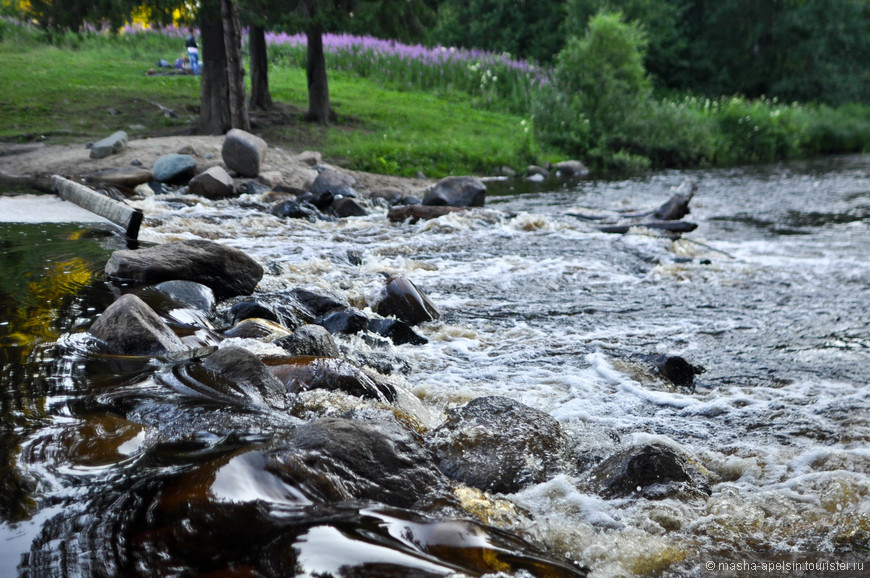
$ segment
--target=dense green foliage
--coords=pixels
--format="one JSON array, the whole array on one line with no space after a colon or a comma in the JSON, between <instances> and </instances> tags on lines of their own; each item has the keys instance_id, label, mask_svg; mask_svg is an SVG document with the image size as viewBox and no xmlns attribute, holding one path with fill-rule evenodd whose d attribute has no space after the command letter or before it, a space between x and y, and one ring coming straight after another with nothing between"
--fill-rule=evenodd
<instances>
[{"instance_id":1,"label":"dense green foliage","mask_svg":"<svg viewBox=\"0 0 870 578\"><path fill-rule=\"evenodd\" d=\"M572 38L556 58L556 83L539 93L533 105L533 116L537 135L540 141L585 159L595 167L617 170L765 162L832 152L855 152L870 150L870 118L866 106L854 106L835 109L826 105L786 104L777 99L747 99L742 97L657 99L652 97L642 63L646 42L636 25L623 22L620 15L602 12L592 18L582 39Z\"/></svg>"}]
</instances>

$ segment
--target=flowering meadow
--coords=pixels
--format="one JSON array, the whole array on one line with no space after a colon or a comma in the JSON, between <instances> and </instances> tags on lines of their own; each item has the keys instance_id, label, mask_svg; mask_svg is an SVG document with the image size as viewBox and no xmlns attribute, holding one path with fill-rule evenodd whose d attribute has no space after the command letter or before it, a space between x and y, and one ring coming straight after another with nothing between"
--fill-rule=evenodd
<instances>
[{"instance_id":1,"label":"flowering meadow","mask_svg":"<svg viewBox=\"0 0 870 578\"><path fill-rule=\"evenodd\" d=\"M434 92L459 91L472 95L478 107L521 114L528 113L534 90L550 83L549 70L531 62L515 59L508 55L470 49L408 45L397 41L345 34L325 34L323 38L328 69L342 71L407 89ZM268 33L266 38L273 64L305 67L307 46L305 34Z\"/></svg>"}]
</instances>

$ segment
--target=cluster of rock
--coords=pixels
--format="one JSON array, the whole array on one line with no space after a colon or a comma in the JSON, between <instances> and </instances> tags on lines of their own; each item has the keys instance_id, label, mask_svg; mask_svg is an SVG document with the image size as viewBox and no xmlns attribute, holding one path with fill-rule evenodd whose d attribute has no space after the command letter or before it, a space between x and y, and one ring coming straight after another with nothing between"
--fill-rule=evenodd
<instances>
[{"instance_id":1,"label":"cluster of rock","mask_svg":"<svg viewBox=\"0 0 870 578\"><path fill-rule=\"evenodd\" d=\"M222 199L247 194L260 195L265 210L279 217L305 219L310 221L368 215L374 206L389 206L388 218L394 222L435 218L451 213L485 205L487 188L483 180L468 176L448 177L410 195L390 189L372 190L362 185L354 175L324 164L318 153L306 152L296 156L295 161L307 167L312 176L300 175L290 186L280 171L263 171L264 163L269 147L261 137L234 128L225 135L221 149L219 163L213 158L200 166L191 147L159 157L149 170L136 160L134 166L105 170L85 176L85 180L96 184L141 191L146 195L156 192L181 192L212 200ZM546 168L533 165L526 170L525 179L542 180L552 174L565 178L579 178L589 173L580 161L564 161ZM127 146L127 134L121 131L91 145L91 157L97 159L118 153ZM136 189L147 184L151 189Z\"/></svg>"},{"instance_id":2,"label":"cluster of rock","mask_svg":"<svg viewBox=\"0 0 870 578\"><path fill-rule=\"evenodd\" d=\"M265 270L244 252L215 242L195 240L114 252L106 266L107 277L127 291L108 307L88 331L108 355L154 356L183 361L182 366L161 371L158 380L182 395L242 411L278 412L297 426L273 450L274 469L290 480L319 484L316 492L337 499L368 499L402 507L421 507L422 503L460 506L453 491L459 484L492 493L512 493L564 473L579 477L591 490L607 497L640 496L653 499L671 496L704 496L710 493L707 476L691 457L666 444L647 444L604 454L594 435L585 440L568 434L551 416L505 397L483 397L448 411L444 423L420 438L388 415L351 416L292 422L307 413L300 408L299 396L313 391L353 397L394 408L404 394L401 386L389 379L389 367L341 350L333 336L344 332L365 335L371 343L422 344L427 342L413 327L438 319L440 313L428 297L407 278L388 279L368 314L349 305L343 297L297 287L277 295L252 296ZM261 357L227 339L265 341L283 349L286 354ZM618 436L602 429L596 436L616 440ZM231 433L237 422L227 422L223 436ZM221 428L220 421L209 421L209 429ZM329 458L312 460L312 453Z\"/></svg>"}]
</instances>

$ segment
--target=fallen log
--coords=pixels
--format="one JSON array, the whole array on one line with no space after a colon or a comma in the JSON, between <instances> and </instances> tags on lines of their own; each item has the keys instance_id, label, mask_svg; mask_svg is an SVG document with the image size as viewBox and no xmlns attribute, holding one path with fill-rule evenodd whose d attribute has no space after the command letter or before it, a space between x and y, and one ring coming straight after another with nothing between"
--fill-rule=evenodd
<instances>
[{"instance_id":1,"label":"fallen log","mask_svg":"<svg viewBox=\"0 0 870 578\"><path fill-rule=\"evenodd\" d=\"M60 195L64 199L109 220L122 228L129 239L136 240L143 217L142 211L131 207L122 202L115 200L88 187L57 175L52 177L52 190Z\"/></svg>"},{"instance_id":2,"label":"fallen log","mask_svg":"<svg viewBox=\"0 0 870 578\"><path fill-rule=\"evenodd\" d=\"M467 207L436 206L426 205L405 205L391 208L388 213L389 221L398 223L410 220L411 225L421 220L427 220L437 218L451 213L465 211Z\"/></svg>"},{"instance_id":3,"label":"fallen log","mask_svg":"<svg viewBox=\"0 0 870 578\"><path fill-rule=\"evenodd\" d=\"M694 195L697 188L696 184L690 179L686 179L675 192L668 201L651 213L652 218L658 221L668 221L679 220L690 212L688 205Z\"/></svg>"},{"instance_id":4,"label":"fallen log","mask_svg":"<svg viewBox=\"0 0 870 578\"><path fill-rule=\"evenodd\" d=\"M608 225L598 226L597 229L603 232L610 233L624 234L634 227L642 227L651 229L662 230L675 233L685 233L693 231L697 228L698 224L684 221L647 221L649 222L629 223L614 225Z\"/></svg>"}]
</instances>

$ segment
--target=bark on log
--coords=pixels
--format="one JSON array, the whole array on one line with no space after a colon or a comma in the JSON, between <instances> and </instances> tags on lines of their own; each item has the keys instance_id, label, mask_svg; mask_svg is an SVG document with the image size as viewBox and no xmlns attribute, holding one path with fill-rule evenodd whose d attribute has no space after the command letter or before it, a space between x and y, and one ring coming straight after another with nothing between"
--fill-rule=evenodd
<instances>
[{"instance_id":1,"label":"bark on log","mask_svg":"<svg viewBox=\"0 0 870 578\"><path fill-rule=\"evenodd\" d=\"M52 179L52 189L60 195L60 197L113 222L123 228L128 238L133 240L137 238L143 215L141 210L133 208L121 202L112 199L88 187L56 175Z\"/></svg>"},{"instance_id":2,"label":"bark on log","mask_svg":"<svg viewBox=\"0 0 870 578\"><path fill-rule=\"evenodd\" d=\"M647 222L630 223L615 225L607 225L597 227L601 232L622 234L627 233L633 227L643 227L651 229L663 230L676 233L684 233L693 231L697 228L697 224L683 221L651 221Z\"/></svg>"}]
</instances>

